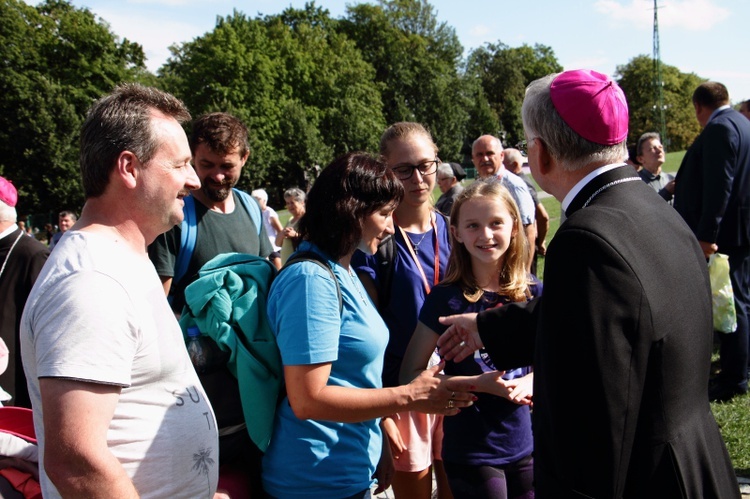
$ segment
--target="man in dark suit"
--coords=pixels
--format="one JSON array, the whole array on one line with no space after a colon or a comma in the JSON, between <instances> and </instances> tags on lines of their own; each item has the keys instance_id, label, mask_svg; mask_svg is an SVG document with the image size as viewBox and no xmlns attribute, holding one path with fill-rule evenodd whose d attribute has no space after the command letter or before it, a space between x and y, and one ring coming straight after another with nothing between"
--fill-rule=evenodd
<instances>
[{"instance_id":1,"label":"man in dark suit","mask_svg":"<svg viewBox=\"0 0 750 499\"><path fill-rule=\"evenodd\" d=\"M26 237L25 233L17 222L16 204L18 200L18 193L14 184L0 176L0 338L8 348L7 370L0 372L0 389L5 390L13 398L9 401L2 399L2 391L0 390L0 399L3 405L31 408L31 404L26 379L22 365L19 335L21 316L30 291L49 255L49 248L32 237Z\"/></svg>"},{"instance_id":2,"label":"man in dark suit","mask_svg":"<svg viewBox=\"0 0 750 499\"><path fill-rule=\"evenodd\" d=\"M720 360L721 372L709 392L710 399L724 401L748 391L748 338L750 334L750 121L729 106L729 96L725 85L715 82L704 82L693 93L693 103L697 118L703 130L685 154L676 178L675 201L674 207L694 232L706 257L718 251L729 256L730 273L737 317L737 330L733 333L721 334Z\"/></svg>"},{"instance_id":3,"label":"man in dark suit","mask_svg":"<svg viewBox=\"0 0 750 499\"><path fill-rule=\"evenodd\" d=\"M524 304L510 304L475 315L442 318L445 324L455 324L439 340L440 353L447 359L462 359L484 347L499 370L532 363L535 371L534 402L535 479L536 497L657 498L672 497L739 498L739 486L706 396L712 341L712 322L709 283L704 256L688 225L625 163L628 116L626 100L620 88L606 76L593 71L581 70L546 76L528 86L522 110L531 172L540 187L561 201L567 217L552 240L547 251L543 297Z\"/></svg>"}]
</instances>

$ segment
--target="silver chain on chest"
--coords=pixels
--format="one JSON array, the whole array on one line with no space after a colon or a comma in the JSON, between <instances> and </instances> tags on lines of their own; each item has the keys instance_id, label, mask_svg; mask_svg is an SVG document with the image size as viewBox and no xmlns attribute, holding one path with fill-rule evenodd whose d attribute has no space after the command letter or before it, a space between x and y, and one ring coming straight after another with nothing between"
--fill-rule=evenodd
<instances>
[{"instance_id":1,"label":"silver chain on chest","mask_svg":"<svg viewBox=\"0 0 750 499\"><path fill-rule=\"evenodd\" d=\"M586 208L593 200L596 196L605 190L615 185L626 182L635 181L641 180L640 177L630 177L616 180L608 183L596 190L587 200L581 208Z\"/></svg>"}]
</instances>

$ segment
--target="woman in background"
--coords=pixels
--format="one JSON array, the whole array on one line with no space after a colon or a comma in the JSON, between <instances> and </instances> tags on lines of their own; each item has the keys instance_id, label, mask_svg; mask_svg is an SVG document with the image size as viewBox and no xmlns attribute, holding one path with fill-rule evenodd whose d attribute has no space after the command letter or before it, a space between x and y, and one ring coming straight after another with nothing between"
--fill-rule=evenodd
<instances>
[{"instance_id":1,"label":"woman in background","mask_svg":"<svg viewBox=\"0 0 750 499\"><path fill-rule=\"evenodd\" d=\"M275 244L281 248L281 264L283 265L296 248L297 241L299 234L297 230L299 221L306 211L306 195L300 188L289 188L284 193L285 206L291 215L283 230L277 233Z\"/></svg>"},{"instance_id":2,"label":"woman in background","mask_svg":"<svg viewBox=\"0 0 750 499\"><path fill-rule=\"evenodd\" d=\"M395 234L391 243L394 258L386 265L380 255L355 254L354 266L378 308L389 330L389 338L383 370L383 386L398 386L402 359L416 326L419 312L426 297L430 291L444 276L450 253L449 231L447 219L433 208L432 197L439 160L437 156L438 149L429 133L420 123L401 122L388 127L381 137L380 151L388 166L403 186L404 196L394 213ZM395 461L396 473L392 487L398 499L430 499L432 491L432 466L434 462L439 499L451 499L441 460L442 430L442 416L399 411L384 420L384 427L389 437ZM433 365L440 359L433 358Z\"/></svg>"}]
</instances>

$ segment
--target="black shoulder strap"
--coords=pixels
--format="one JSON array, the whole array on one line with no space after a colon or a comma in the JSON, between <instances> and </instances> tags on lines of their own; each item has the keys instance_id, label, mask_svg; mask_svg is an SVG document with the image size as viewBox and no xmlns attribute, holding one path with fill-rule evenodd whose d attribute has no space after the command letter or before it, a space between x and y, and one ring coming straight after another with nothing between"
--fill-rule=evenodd
<instances>
[{"instance_id":1,"label":"black shoulder strap","mask_svg":"<svg viewBox=\"0 0 750 499\"><path fill-rule=\"evenodd\" d=\"M379 267L377 271L380 276L378 290L378 303L381 311L386 309L389 304L395 264L396 250L395 234L385 238L379 243L376 255L376 261Z\"/></svg>"},{"instance_id":2,"label":"black shoulder strap","mask_svg":"<svg viewBox=\"0 0 750 499\"><path fill-rule=\"evenodd\" d=\"M325 259L316 253L311 251L305 251L303 252L298 252L292 255L285 263L279 273L296 263L306 261L312 262L327 270L331 276L336 286L339 305L339 313L341 314L343 310L343 298L339 283L331 267Z\"/></svg>"},{"instance_id":3,"label":"black shoulder strap","mask_svg":"<svg viewBox=\"0 0 750 499\"><path fill-rule=\"evenodd\" d=\"M449 227L449 223L450 219L449 216L443 213L438 210L434 210L435 213L441 217L442 217L447 227L448 225Z\"/></svg>"}]
</instances>

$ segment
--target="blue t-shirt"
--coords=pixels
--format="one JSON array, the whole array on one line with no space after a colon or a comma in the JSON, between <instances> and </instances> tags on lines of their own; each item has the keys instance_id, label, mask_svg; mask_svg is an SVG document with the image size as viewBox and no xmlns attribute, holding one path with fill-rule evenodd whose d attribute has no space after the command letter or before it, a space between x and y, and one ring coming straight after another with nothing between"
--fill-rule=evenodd
<instances>
[{"instance_id":1,"label":"blue t-shirt","mask_svg":"<svg viewBox=\"0 0 750 499\"><path fill-rule=\"evenodd\" d=\"M402 236L401 231L397 230L394 235L397 250L394 262L390 299L386 308L380 311L389 331L389 339L383 371L383 386L399 386L399 371L406 349L416 327L420 309L427 295L421 274ZM422 240L423 234L413 234L406 232L407 236L414 242L419 242L417 256L430 286L434 284L434 269L435 245L434 230L430 229ZM449 230L446 218L436 213L436 224L438 236L439 266L438 281L443 280L450 254L450 243ZM356 271L368 274L374 281L378 288L386 270L379 265L375 255L367 255L357 250L352 259L352 265Z\"/></svg>"},{"instance_id":2,"label":"blue t-shirt","mask_svg":"<svg viewBox=\"0 0 750 499\"><path fill-rule=\"evenodd\" d=\"M496 395L484 393L477 393L478 400L470 407L463 408L459 414L445 418L443 423L444 435L442 455L446 462L477 466L500 466L514 462L531 454L533 447L533 439L529 406L516 404ZM440 285L435 287L427 298L419 316L419 321L440 335L448 328L438 323L438 317L447 315L478 312L508 303L507 297L487 291L477 303L471 303L463 296L463 292L458 285ZM474 356L457 363L450 361L446 363L444 372L448 375L472 376L496 370L489 356L484 350L479 350ZM512 379L524 376L530 372L530 368L524 366L505 373L503 379ZM532 298L540 295L542 286L537 279L530 287Z\"/></svg>"},{"instance_id":3,"label":"blue t-shirt","mask_svg":"<svg viewBox=\"0 0 750 499\"><path fill-rule=\"evenodd\" d=\"M343 308L340 314L337 291L329 273L314 262L300 262L283 271L273 282L268 299L268 317L278 343L284 365L304 365L332 363L328 385L361 388L380 388L384 352L388 338L386 327L358 278L337 263L328 259L342 292ZM368 488L373 482L372 477L381 454L382 438L378 419L357 423L342 423L297 419L286 398L277 409L272 438L263 462L263 482L266 491L274 497L291 498L347 497ZM302 242L299 251L314 251L326 257L318 248L307 242Z\"/></svg>"}]
</instances>

